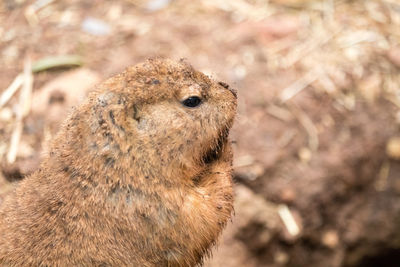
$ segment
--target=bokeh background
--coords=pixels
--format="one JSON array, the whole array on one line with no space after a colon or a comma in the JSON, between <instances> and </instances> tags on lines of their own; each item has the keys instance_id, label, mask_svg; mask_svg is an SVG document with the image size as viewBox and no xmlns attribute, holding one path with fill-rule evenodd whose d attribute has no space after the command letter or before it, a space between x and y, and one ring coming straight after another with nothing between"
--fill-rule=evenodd
<instances>
[{"instance_id":1,"label":"bokeh background","mask_svg":"<svg viewBox=\"0 0 400 267\"><path fill-rule=\"evenodd\" d=\"M0 200L26 175L36 170L49 142L72 107L78 104L93 87L102 80L150 57L161 56L175 59L186 58L194 67L219 80L225 81L239 91L239 112L232 134L235 148L236 214L205 266L400 266L400 45L400 0L204 0L200 1L178 0L117 0L111 1L89 0L1 0L0 8Z\"/></svg>"}]
</instances>

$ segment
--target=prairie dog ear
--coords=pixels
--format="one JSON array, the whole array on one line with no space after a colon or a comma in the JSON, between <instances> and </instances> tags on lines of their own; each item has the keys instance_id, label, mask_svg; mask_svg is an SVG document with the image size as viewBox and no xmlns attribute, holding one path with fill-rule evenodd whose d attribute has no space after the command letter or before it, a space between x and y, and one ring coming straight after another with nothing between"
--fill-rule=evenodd
<instances>
[{"instance_id":1,"label":"prairie dog ear","mask_svg":"<svg viewBox=\"0 0 400 267\"><path fill-rule=\"evenodd\" d=\"M106 111L107 113L105 115L109 121L110 127L112 127L116 129L121 134L125 134L125 130L126 131L124 126L125 122L125 118L124 109L118 106L113 105Z\"/></svg>"},{"instance_id":2,"label":"prairie dog ear","mask_svg":"<svg viewBox=\"0 0 400 267\"><path fill-rule=\"evenodd\" d=\"M124 126L127 121L131 120L135 124L139 124L141 119L139 105L132 103L132 99L121 94L117 94L113 92L105 92L100 94L96 97L97 105L100 109L103 114L102 117L108 121L110 126L117 129L121 132L125 132Z\"/></svg>"},{"instance_id":3,"label":"prairie dog ear","mask_svg":"<svg viewBox=\"0 0 400 267\"><path fill-rule=\"evenodd\" d=\"M123 126L124 118L123 118L124 105L123 97L119 95L112 92L104 92L97 95L95 99L96 103L96 116L98 119L100 125L106 122L110 128L114 128L119 131L124 132L125 130Z\"/></svg>"}]
</instances>

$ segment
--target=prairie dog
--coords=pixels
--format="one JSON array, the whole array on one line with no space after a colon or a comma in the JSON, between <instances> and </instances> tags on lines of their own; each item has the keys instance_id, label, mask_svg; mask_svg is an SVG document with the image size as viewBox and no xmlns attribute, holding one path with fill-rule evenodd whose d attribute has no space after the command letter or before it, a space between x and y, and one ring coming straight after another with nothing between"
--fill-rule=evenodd
<instances>
[{"instance_id":1,"label":"prairie dog","mask_svg":"<svg viewBox=\"0 0 400 267\"><path fill-rule=\"evenodd\" d=\"M99 85L83 104L76 108L66 120L51 145L48 155L41 164L39 170L24 179L17 188L2 204L0 210L0 266L192 266L202 263L203 256L207 254L231 216L233 208L233 196L231 172L232 153L228 136L236 111L236 93L223 83L214 81L182 61L178 62L162 59L154 59L130 68Z\"/></svg>"}]
</instances>

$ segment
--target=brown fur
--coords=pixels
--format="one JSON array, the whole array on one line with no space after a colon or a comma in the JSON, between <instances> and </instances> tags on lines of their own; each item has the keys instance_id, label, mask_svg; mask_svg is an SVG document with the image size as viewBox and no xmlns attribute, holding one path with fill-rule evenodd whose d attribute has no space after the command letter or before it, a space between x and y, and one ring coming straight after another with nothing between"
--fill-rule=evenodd
<instances>
[{"instance_id":1,"label":"brown fur","mask_svg":"<svg viewBox=\"0 0 400 267\"><path fill-rule=\"evenodd\" d=\"M82 105L72 112L53 142L48 156L42 163L39 170L22 181L14 193L4 202L0 211L0 265L5 266L192 266L201 263L230 217L233 209L233 198L231 174L231 164L232 156L227 136L236 111L236 94L223 83L216 83L184 62L155 59L133 67L101 84ZM200 106L193 108L184 107L180 101L192 95L200 95L204 101Z\"/></svg>"}]
</instances>

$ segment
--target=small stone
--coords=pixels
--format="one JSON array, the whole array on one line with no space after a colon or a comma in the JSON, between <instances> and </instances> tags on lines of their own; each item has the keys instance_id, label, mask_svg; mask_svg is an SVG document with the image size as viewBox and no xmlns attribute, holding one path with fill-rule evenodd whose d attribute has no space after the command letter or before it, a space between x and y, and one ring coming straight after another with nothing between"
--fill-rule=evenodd
<instances>
[{"instance_id":1,"label":"small stone","mask_svg":"<svg viewBox=\"0 0 400 267\"><path fill-rule=\"evenodd\" d=\"M395 159L400 159L400 137L394 137L390 138L386 146L386 152L389 157Z\"/></svg>"},{"instance_id":2,"label":"small stone","mask_svg":"<svg viewBox=\"0 0 400 267\"><path fill-rule=\"evenodd\" d=\"M289 255L287 253L280 251L279 251L274 254L274 259L275 263L277 263L279 265L284 265L288 263L289 259Z\"/></svg>"},{"instance_id":3,"label":"small stone","mask_svg":"<svg viewBox=\"0 0 400 267\"><path fill-rule=\"evenodd\" d=\"M333 248L337 247L337 246L339 243L339 239L338 234L337 232L333 230L329 230L324 233L322 237L322 242L326 247Z\"/></svg>"},{"instance_id":4,"label":"small stone","mask_svg":"<svg viewBox=\"0 0 400 267\"><path fill-rule=\"evenodd\" d=\"M97 36L101 36L108 35L111 33L111 29L110 25L103 21L95 18L89 17L87 17L82 23L82 27L81 25L82 30L90 34Z\"/></svg>"},{"instance_id":5,"label":"small stone","mask_svg":"<svg viewBox=\"0 0 400 267\"><path fill-rule=\"evenodd\" d=\"M298 152L299 159L304 163L308 163L311 159L312 155L312 153L310 149L306 147L302 147Z\"/></svg>"},{"instance_id":6,"label":"small stone","mask_svg":"<svg viewBox=\"0 0 400 267\"><path fill-rule=\"evenodd\" d=\"M122 8L121 6L116 4L116 5L111 6L107 14L108 19L113 20L111 21L118 20L122 15Z\"/></svg>"},{"instance_id":7,"label":"small stone","mask_svg":"<svg viewBox=\"0 0 400 267\"><path fill-rule=\"evenodd\" d=\"M243 80L246 76L247 75L247 71L246 67L242 65L239 65L234 68L234 72L235 78L239 80Z\"/></svg>"},{"instance_id":8,"label":"small stone","mask_svg":"<svg viewBox=\"0 0 400 267\"><path fill-rule=\"evenodd\" d=\"M291 188L284 188L281 193L280 196L281 200L286 203L292 203L296 198L296 192Z\"/></svg>"},{"instance_id":9,"label":"small stone","mask_svg":"<svg viewBox=\"0 0 400 267\"><path fill-rule=\"evenodd\" d=\"M146 9L152 12L154 12L163 9L168 6L171 1L172 0L150 0L147 4Z\"/></svg>"},{"instance_id":10,"label":"small stone","mask_svg":"<svg viewBox=\"0 0 400 267\"><path fill-rule=\"evenodd\" d=\"M11 109L7 107L0 109L0 121L8 122L9 121L12 119L13 113Z\"/></svg>"}]
</instances>

